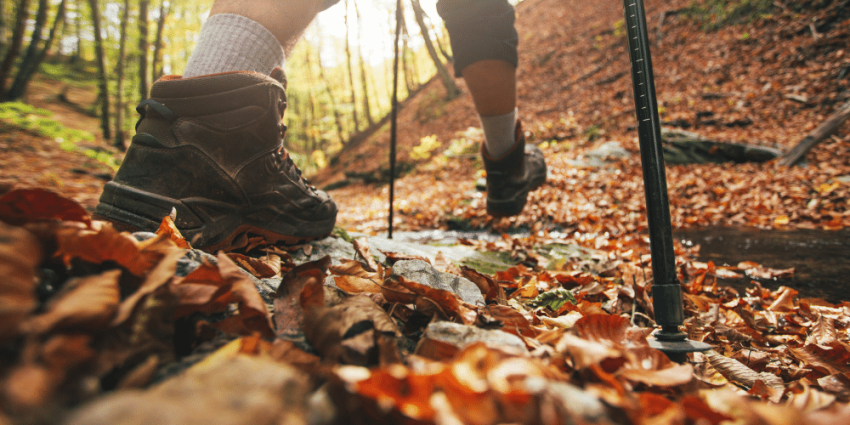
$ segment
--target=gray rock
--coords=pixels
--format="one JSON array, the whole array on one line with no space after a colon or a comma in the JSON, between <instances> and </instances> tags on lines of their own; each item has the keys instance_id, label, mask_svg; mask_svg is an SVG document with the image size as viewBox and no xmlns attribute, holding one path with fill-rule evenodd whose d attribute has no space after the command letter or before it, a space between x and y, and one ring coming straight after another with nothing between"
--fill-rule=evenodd
<instances>
[{"instance_id":1,"label":"gray rock","mask_svg":"<svg viewBox=\"0 0 850 425\"><path fill-rule=\"evenodd\" d=\"M405 260L397 262L393 266L393 273L409 280L435 288L452 292L456 294L465 302L475 305L485 305L484 298L476 285L467 279L459 276L439 271L425 261L419 260Z\"/></svg>"},{"instance_id":2,"label":"gray rock","mask_svg":"<svg viewBox=\"0 0 850 425\"><path fill-rule=\"evenodd\" d=\"M352 244L336 236L330 236L323 239L313 241L309 243L312 247L311 255L307 256L302 249L293 254L292 257L296 264L301 264L305 262L318 260L327 255L331 256L332 265L340 265L342 259L355 259L355 251Z\"/></svg>"},{"instance_id":3,"label":"gray rock","mask_svg":"<svg viewBox=\"0 0 850 425\"><path fill-rule=\"evenodd\" d=\"M524 342L518 336L498 330L488 330L466 325L443 321L430 323L424 333L423 338L434 340L453 345L461 349L471 344L478 342L482 342L488 347L516 354L527 354L528 352Z\"/></svg>"},{"instance_id":4,"label":"gray rock","mask_svg":"<svg viewBox=\"0 0 850 425\"><path fill-rule=\"evenodd\" d=\"M595 149L584 153L578 159L568 161L569 164L578 167L603 167L618 160L629 158L632 154L621 146L618 142L612 141L604 143Z\"/></svg>"}]
</instances>

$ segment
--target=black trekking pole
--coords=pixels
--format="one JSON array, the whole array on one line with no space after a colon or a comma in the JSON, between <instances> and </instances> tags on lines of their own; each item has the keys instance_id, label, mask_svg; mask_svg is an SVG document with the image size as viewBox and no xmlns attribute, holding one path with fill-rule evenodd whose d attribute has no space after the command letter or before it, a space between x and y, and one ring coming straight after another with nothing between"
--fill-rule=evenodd
<instances>
[{"instance_id":1,"label":"black trekking pole","mask_svg":"<svg viewBox=\"0 0 850 425\"><path fill-rule=\"evenodd\" d=\"M623 0L626 25L628 29L628 45L631 64L643 175L644 180L653 276L652 291L655 322L661 328L653 334L654 338L648 338L650 345L664 352L674 361L683 362L687 360L685 353L710 350L711 346L702 342L690 341L679 328L684 320L682 293L676 272L673 242L659 118L643 0Z\"/></svg>"},{"instance_id":2,"label":"black trekking pole","mask_svg":"<svg viewBox=\"0 0 850 425\"><path fill-rule=\"evenodd\" d=\"M401 0L397 0L396 15L396 30L394 40L393 84L392 93L390 143L390 150L389 165L390 171L389 204L388 227L388 239L392 239L393 235L394 197L397 133L398 97L399 61L399 50L398 46L402 27L402 7Z\"/></svg>"}]
</instances>

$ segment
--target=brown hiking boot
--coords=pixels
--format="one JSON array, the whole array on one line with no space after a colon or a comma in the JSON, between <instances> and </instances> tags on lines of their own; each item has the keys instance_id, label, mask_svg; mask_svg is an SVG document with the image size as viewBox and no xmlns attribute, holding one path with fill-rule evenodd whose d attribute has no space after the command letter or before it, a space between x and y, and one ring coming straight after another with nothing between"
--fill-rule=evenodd
<instances>
[{"instance_id":1,"label":"brown hiking boot","mask_svg":"<svg viewBox=\"0 0 850 425\"><path fill-rule=\"evenodd\" d=\"M498 158L493 158L487 153L486 145L482 143L481 150L486 172L487 194L487 201L486 208L489 215L496 217L503 217L516 215L520 213L525 205L528 193L540 186L546 181L547 169L542 151L536 145L527 145L519 121L516 127L516 143L512 149Z\"/></svg>"},{"instance_id":2,"label":"brown hiking boot","mask_svg":"<svg viewBox=\"0 0 850 425\"><path fill-rule=\"evenodd\" d=\"M298 243L330 234L335 223L337 207L327 194L309 185L282 145L285 128L280 121L286 106L285 79L282 70L276 69L271 77L251 72L233 72L184 79L176 76L164 77L153 85L150 99L141 102L137 108L141 116L131 145L113 181L106 184L94 217L146 231L155 231L164 217L176 208L176 224L188 241L197 247L213 250L230 246L234 238L246 234L262 236L268 242Z\"/></svg>"}]
</instances>

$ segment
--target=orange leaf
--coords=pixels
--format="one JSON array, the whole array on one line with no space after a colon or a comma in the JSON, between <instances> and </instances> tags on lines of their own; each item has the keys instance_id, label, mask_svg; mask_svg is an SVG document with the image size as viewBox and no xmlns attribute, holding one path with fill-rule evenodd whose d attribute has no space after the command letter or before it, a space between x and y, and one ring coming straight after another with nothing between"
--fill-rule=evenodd
<instances>
[{"instance_id":1,"label":"orange leaf","mask_svg":"<svg viewBox=\"0 0 850 425\"><path fill-rule=\"evenodd\" d=\"M136 276L141 276L161 260L166 252L177 247L169 240L167 235L161 235L140 243L129 233L118 232L110 223L100 222L94 222L91 229L83 229L67 227L60 229L57 235L57 255L61 257L66 265L70 265L72 259L77 258L91 263L100 264L107 261L114 261Z\"/></svg>"},{"instance_id":2,"label":"orange leaf","mask_svg":"<svg viewBox=\"0 0 850 425\"><path fill-rule=\"evenodd\" d=\"M13 225L18 225L42 221L74 221L83 223L88 226L92 225L90 215L82 206L75 201L48 190L42 189L15 189L0 197L0 220Z\"/></svg>"},{"instance_id":3,"label":"orange leaf","mask_svg":"<svg viewBox=\"0 0 850 425\"><path fill-rule=\"evenodd\" d=\"M172 217L169 215L164 217L156 233L159 235L165 234L177 246L181 248L188 249L192 248L190 244L184 238L174 222Z\"/></svg>"}]
</instances>

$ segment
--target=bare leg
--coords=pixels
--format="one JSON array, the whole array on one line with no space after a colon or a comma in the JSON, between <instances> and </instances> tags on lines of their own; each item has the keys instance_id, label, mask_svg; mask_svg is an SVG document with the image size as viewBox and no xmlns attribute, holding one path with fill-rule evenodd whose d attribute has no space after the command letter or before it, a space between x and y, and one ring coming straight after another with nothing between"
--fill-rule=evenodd
<instances>
[{"instance_id":1,"label":"bare leg","mask_svg":"<svg viewBox=\"0 0 850 425\"><path fill-rule=\"evenodd\" d=\"M303 32L322 8L324 2L313 0L215 0L210 16L225 13L244 16L261 24L273 34L288 53Z\"/></svg>"},{"instance_id":2,"label":"bare leg","mask_svg":"<svg viewBox=\"0 0 850 425\"><path fill-rule=\"evenodd\" d=\"M516 71L514 65L505 61L494 59L490 59L475 62L465 67L461 72L472 95L475 107L479 115L484 133L487 152L494 157L499 157L513 148L516 143L516 124L517 120L516 105Z\"/></svg>"},{"instance_id":3,"label":"bare leg","mask_svg":"<svg viewBox=\"0 0 850 425\"><path fill-rule=\"evenodd\" d=\"M472 96L477 112L483 116L503 115L514 111L517 105L516 96L516 71L514 65L500 60L483 60L467 66L461 73Z\"/></svg>"}]
</instances>

